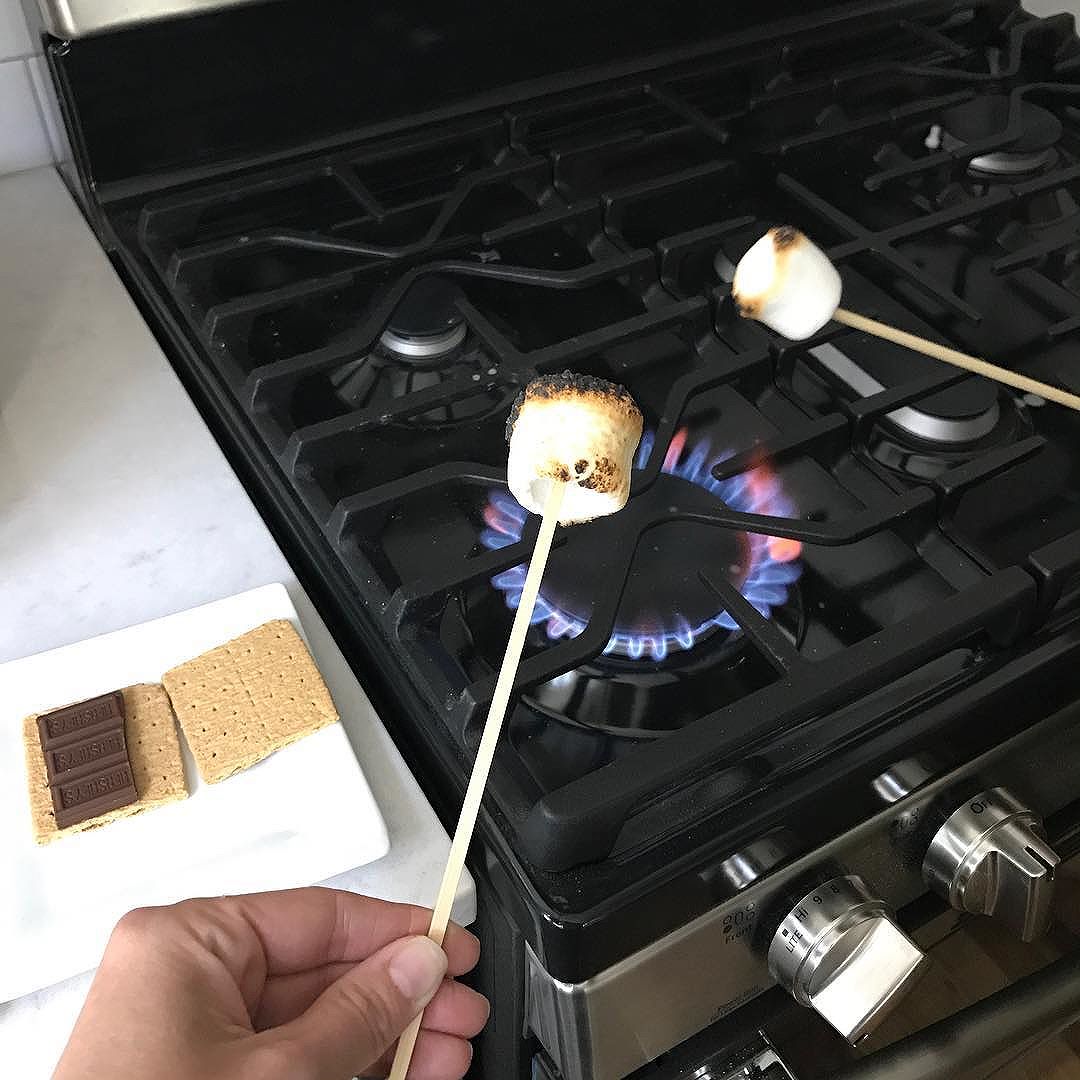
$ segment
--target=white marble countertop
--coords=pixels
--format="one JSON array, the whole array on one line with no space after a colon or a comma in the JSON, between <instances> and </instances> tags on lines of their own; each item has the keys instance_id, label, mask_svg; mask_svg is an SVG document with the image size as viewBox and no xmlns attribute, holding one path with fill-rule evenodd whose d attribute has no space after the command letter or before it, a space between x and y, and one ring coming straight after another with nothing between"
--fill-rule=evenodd
<instances>
[{"instance_id":1,"label":"white marble countertop","mask_svg":"<svg viewBox=\"0 0 1080 1080\"><path fill-rule=\"evenodd\" d=\"M432 904L450 841L304 591L192 404L58 176L50 167L0 178L0 663L174 612L270 582L285 582L302 621L320 669L347 723L346 728L388 826L391 853L375 863L334 878L329 884L387 898ZM84 997L89 974L0 1007L0 1056L19 1062L20 1080L49 1076ZM475 888L467 877L458 896L455 917L468 924L475 916Z\"/></svg>"}]
</instances>

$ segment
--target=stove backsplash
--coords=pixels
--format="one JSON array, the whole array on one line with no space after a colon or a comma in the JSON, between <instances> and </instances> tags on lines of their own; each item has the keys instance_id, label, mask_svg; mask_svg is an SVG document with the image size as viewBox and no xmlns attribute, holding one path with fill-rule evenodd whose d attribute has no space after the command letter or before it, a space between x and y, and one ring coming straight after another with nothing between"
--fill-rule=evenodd
<instances>
[{"instance_id":1,"label":"stove backsplash","mask_svg":"<svg viewBox=\"0 0 1080 1080\"><path fill-rule=\"evenodd\" d=\"M541 4L478 5L457 0L436 4L414 0L391 4L352 0L278 0L268 3L218 5L212 1L191 6L208 13L56 42L49 52L67 104L67 119L85 182L102 196L179 177L225 172L236 164L350 142L424 119L434 120L532 93L542 84L594 81L596 70L625 71L651 63L656 54L706 52L713 41L756 43L774 35L774 26L826 28L833 19L863 9L865 25L893 21L903 10L948 4L838 0L771 0L766 6L749 0L684 0L666 5L620 0L554 0ZM156 13L156 0L124 5L99 5L87 0L81 6L97 21L118 7L124 17ZM67 16L54 25L63 33Z\"/></svg>"}]
</instances>

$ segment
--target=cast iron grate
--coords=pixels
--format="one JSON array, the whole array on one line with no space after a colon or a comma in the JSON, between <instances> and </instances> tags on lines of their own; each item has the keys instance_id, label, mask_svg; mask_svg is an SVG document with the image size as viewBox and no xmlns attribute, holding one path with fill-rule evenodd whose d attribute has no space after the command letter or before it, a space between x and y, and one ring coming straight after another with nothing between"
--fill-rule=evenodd
<instances>
[{"instance_id":1,"label":"cast iron grate","mask_svg":"<svg viewBox=\"0 0 1080 1080\"><path fill-rule=\"evenodd\" d=\"M839 738L829 713L960 649L968 662L1012 648L1069 601L1080 566L1080 481L1064 463L1080 432L1078 421L996 393L1011 425L999 441L941 459L932 475L906 474L884 463L876 448L892 414L967 392L972 380L954 370L918 363L868 397L849 394L813 356L818 345L851 348L851 332L832 330L799 347L734 317L724 270L769 223L792 221L825 245L866 312L980 350L995 306L961 272L936 266L929 244L966 245L1002 290L1029 301L1006 359L1020 368L1061 380L1060 352L1080 331L1080 292L1054 280L1055 259L1080 248L1080 216L1005 248L995 242L1003 226L1051 193L1080 191L1080 55L1069 19L1036 20L963 7L931 24L908 21L887 32L872 26L840 43L823 37L712 56L321 157L237 181L153 199L138 209L138 241L210 368L248 415L265 447L346 569L371 619L466 760L493 689L493 668L479 649L448 645L448 625L467 637L469 598L490 589L489 579L527 559L533 534L493 552L480 547L477 515L488 491L505 483L500 429L515 391L536 374L577 367L625 383L640 397L656 436L651 454L634 479L635 496L656 484L670 440L700 413L745 418L716 477L731 478L765 459L794 481L809 474L817 512L786 518L673 504L655 513L630 514L596 574L596 600L584 631L563 641L531 643L517 683L523 692L597 660L612 634L637 548L669 522L799 540L824 591L829 550L896 552L890 572L918 583L889 618L867 618L832 646L815 649L757 611L727 580L702 571L701 588L715 594L768 674L742 698L717 704L660 740L601 749L581 774L545 783L511 728L491 783L500 818L533 864L556 871L609 856L630 818L727 763L760 752L768 768L697 807L697 821L730 810L802 759L769 741L798 727L815 756ZM464 331L451 372L399 395L352 406L335 391L335 374L375 355L395 309L421 280L450 288ZM1059 115L1064 132L1054 162L1034 176L972 177L972 163L1017 144L1025 102ZM911 138L949 110L991 92L1008 98L1007 124L988 136L936 151ZM1008 533L988 506L1023 488L1048 504L1042 534ZM645 852L687 823L658 816L640 843ZM571 530L555 540L571 551L584 534ZM1053 493L1039 487L1035 474L1055 477Z\"/></svg>"}]
</instances>

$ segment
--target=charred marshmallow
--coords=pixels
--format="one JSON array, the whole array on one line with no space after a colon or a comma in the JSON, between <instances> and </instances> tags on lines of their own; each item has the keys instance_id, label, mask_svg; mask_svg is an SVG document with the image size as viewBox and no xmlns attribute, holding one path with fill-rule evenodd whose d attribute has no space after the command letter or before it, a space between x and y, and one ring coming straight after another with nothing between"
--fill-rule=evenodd
<instances>
[{"instance_id":1,"label":"charred marshmallow","mask_svg":"<svg viewBox=\"0 0 1080 1080\"><path fill-rule=\"evenodd\" d=\"M540 515L553 482L567 482L560 518L561 525L575 524L619 511L628 501L634 452L641 438L643 422L640 411L626 389L597 378L567 372L540 377L529 383L515 402L507 424L509 447L507 474L510 491L526 510Z\"/></svg>"},{"instance_id":2,"label":"charred marshmallow","mask_svg":"<svg viewBox=\"0 0 1080 1080\"><path fill-rule=\"evenodd\" d=\"M771 229L749 249L737 265L732 284L732 294L741 316L756 319L790 340L801 340L812 336L828 323L838 308L841 296L841 278L828 257L801 232L788 225Z\"/></svg>"}]
</instances>

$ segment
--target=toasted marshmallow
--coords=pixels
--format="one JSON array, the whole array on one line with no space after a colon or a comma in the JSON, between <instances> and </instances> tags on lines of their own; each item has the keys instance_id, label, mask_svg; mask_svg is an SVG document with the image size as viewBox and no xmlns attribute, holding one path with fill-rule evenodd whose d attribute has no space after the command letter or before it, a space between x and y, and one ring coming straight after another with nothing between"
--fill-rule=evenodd
<instances>
[{"instance_id":1,"label":"toasted marshmallow","mask_svg":"<svg viewBox=\"0 0 1080 1080\"><path fill-rule=\"evenodd\" d=\"M771 229L749 249L737 265L732 283L732 294L741 316L756 319L790 340L801 340L812 336L828 323L839 306L842 288L840 276L826 255L801 232L788 225Z\"/></svg>"},{"instance_id":2,"label":"toasted marshmallow","mask_svg":"<svg viewBox=\"0 0 1080 1080\"><path fill-rule=\"evenodd\" d=\"M640 410L624 388L597 378L566 372L560 375L541 376L529 383L514 403L507 426L509 446L507 477L511 493L526 510L540 515L555 480L567 483L560 514L560 524L570 525L617 512L626 504L629 496L633 457L641 437L643 422Z\"/></svg>"}]
</instances>

